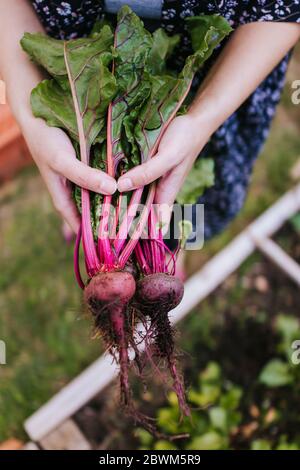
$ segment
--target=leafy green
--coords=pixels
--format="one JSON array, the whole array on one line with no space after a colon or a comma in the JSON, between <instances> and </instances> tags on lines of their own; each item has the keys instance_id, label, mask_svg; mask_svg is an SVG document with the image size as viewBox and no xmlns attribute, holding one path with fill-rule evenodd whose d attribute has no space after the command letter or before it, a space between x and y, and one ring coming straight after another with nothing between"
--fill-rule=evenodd
<instances>
[{"instance_id":1,"label":"leafy green","mask_svg":"<svg viewBox=\"0 0 300 470\"><path fill-rule=\"evenodd\" d=\"M297 214L293 216L290 220L291 223L293 227L297 233L300 233L300 213L297 213Z\"/></svg>"},{"instance_id":2,"label":"leafy green","mask_svg":"<svg viewBox=\"0 0 300 470\"><path fill-rule=\"evenodd\" d=\"M97 23L89 37L66 41L56 40L45 35L25 33L20 43L31 59L43 67L50 74L50 79L43 81L32 92L31 103L34 116L45 119L48 124L65 130L73 142L77 155L84 163L104 170L115 177L132 167L146 161L155 154L160 139L172 119L185 109L181 106L188 95L194 75L212 53L214 49L231 30L225 18L215 15L197 17L187 22L195 52L188 57L181 72L177 75L168 71L167 63L179 42L179 36L169 36L160 29L151 34L127 5L119 10L115 31L104 22ZM92 229L83 228L83 242L87 230L89 234L85 249L89 250L90 231L97 242L99 224L100 212L99 206L104 201L102 196L75 187L73 194L78 207L86 224L92 225ZM202 189L212 183L212 177L206 166L197 169L201 173ZM94 251L92 258L95 265L97 256ZM153 188L147 200L151 202ZM114 197L114 203L118 205L118 199Z\"/></svg>"},{"instance_id":3,"label":"leafy green","mask_svg":"<svg viewBox=\"0 0 300 470\"><path fill-rule=\"evenodd\" d=\"M178 35L168 36L161 28L151 34L145 29L143 23L126 5L118 13L118 23L114 33L106 23L97 23L90 37L67 41L56 40L40 33L34 34L26 33L21 41L22 47L34 61L38 63L51 75L52 79L43 82L32 92L32 106L34 115L45 119L49 125L60 127L67 131L72 140L79 141L78 117L82 117L84 134L88 148L98 141L104 140L105 114L109 103L111 103L111 130L110 134L112 157L117 163L126 157L126 165L136 165L152 156L159 138L169 122L175 115L188 93L194 74L211 54L213 50L231 30L226 20L216 15L196 17L187 22L195 52L188 58L178 78L167 71L167 60L172 54L179 41ZM113 70L108 69L114 58Z\"/></svg>"},{"instance_id":4,"label":"leafy green","mask_svg":"<svg viewBox=\"0 0 300 470\"><path fill-rule=\"evenodd\" d=\"M268 362L261 372L260 374L259 381L263 384L270 387L277 387L289 385L293 382L293 376L290 370L289 364L279 359L273 359L269 362Z\"/></svg>"},{"instance_id":5,"label":"leafy green","mask_svg":"<svg viewBox=\"0 0 300 470\"><path fill-rule=\"evenodd\" d=\"M214 183L214 161L211 159L207 159L201 158L196 161L194 166L188 175L181 189L176 198L179 204L192 204L196 203L198 198L202 195L205 189L211 187Z\"/></svg>"},{"instance_id":6,"label":"leafy green","mask_svg":"<svg viewBox=\"0 0 300 470\"><path fill-rule=\"evenodd\" d=\"M118 25L115 31L114 44L117 54L114 64L114 74L119 87L119 91L115 97L111 104L111 123L109 135L110 140L108 152L112 152L111 158L118 162L124 158L125 154L124 144L122 138L123 129L124 129L129 143L132 150L132 155L138 157L136 150L136 146L132 134L132 125L134 125L136 115L141 106L147 98L150 92L150 84L149 80L145 79L144 73L146 62L152 46L152 37L150 33L146 31L141 20L131 11L129 7L125 6L120 11L118 15ZM133 109L133 114L130 119L128 116ZM137 157L135 164L140 163Z\"/></svg>"},{"instance_id":7,"label":"leafy green","mask_svg":"<svg viewBox=\"0 0 300 470\"><path fill-rule=\"evenodd\" d=\"M161 75L167 72L167 61L174 51L180 40L180 35L168 36L163 29L159 28L153 34L153 42L151 50L149 55L148 66L148 70L151 74L156 75Z\"/></svg>"},{"instance_id":8,"label":"leafy green","mask_svg":"<svg viewBox=\"0 0 300 470\"><path fill-rule=\"evenodd\" d=\"M66 92L54 79L50 80L44 80L32 91L31 98L31 105L35 117L39 117L45 119L45 120L49 126L62 128L67 131L72 140L79 142L79 138L75 112L72 97L70 92Z\"/></svg>"},{"instance_id":9,"label":"leafy green","mask_svg":"<svg viewBox=\"0 0 300 470\"><path fill-rule=\"evenodd\" d=\"M48 125L63 128L73 140L79 142L79 128L82 127L88 148L93 144L105 125L105 113L110 102L116 93L116 80L108 67L112 60L113 56L112 52L113 38L112 32L108 26L104 26L99 34L95 37L75 40L67 42L55 40L49 37L39 34L32 34L26 33L21 41L23 49L52 75L53 79L43 81L32 91L31 103L34 115L45 119ZM70 85L73 84L73 93Z\"/></svg>"}]
</instances>

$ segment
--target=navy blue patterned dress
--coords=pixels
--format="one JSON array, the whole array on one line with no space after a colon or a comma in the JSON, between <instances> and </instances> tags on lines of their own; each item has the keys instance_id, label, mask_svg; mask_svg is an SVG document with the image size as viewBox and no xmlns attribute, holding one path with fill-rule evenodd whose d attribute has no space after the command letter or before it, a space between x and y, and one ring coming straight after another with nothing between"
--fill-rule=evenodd
<instances>
[{"instance_id":1,"label":"navy blue patterned dress","mask_svg":"<svg viewBox=\"0 0 300 470\"><path fill-rule=\"evenodd\" d=\"M268 135L271 122L281 95L289 58L288 54L246 101L240 107L214 134L201 154L215 158L216 184L206 192L198 201L205 204L205 238L207 239L220 232L240 210L244 202L254 163ZM191 51L191 44L185 28L184 19L189 16L203 14L220 14L226 18L233 28L253 21L279 21L300 22L300 0L286 0L219 0L209 1L187 0L162 0L161 21L157 20L153 26L162 26L168 33L181 33L181 41L175 61L170 66L180 68L185 58ZM57 38L73 38L89 33L96 19L105 14L104 1L76 0L65 2L60 1L32 0L33 5L48 33ZM215 52L209 62L195 78L193 88L196 90L214 61L226 43L226 40Z\"/></svg>"}]
</instances>

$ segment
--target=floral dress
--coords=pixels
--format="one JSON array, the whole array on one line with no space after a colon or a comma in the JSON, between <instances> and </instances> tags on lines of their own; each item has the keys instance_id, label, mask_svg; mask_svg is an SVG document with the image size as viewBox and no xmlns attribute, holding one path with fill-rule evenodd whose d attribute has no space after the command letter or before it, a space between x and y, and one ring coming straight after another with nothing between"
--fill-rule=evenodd
<instances>
[{"instance_id":1,"label":"floral dress","mask_svg":"<svg viewBox=\"0 0 300 470\"><path fill-rule=\"evenodd\" d=\"M213 135L200 156L212 156L215 161L216 181L214 186L206 190L203 196L199 198L199 203L203 203L205 208L205 218L204 233L206 240L223 230L239 211L244 202L254 163L268 135L271 122L281 95L289 58L289 53L251 95L223 124ZM225 17L234 29L243 24L257 21L300 22L300 0L218 0L210 1L188 0L161 0L161 20L153 20L151 27L162 26L169 34L181 33L181 41L176 58L170 66L178 69L182 66L184 59L191 51L191 44L185 28L184 19L189 16L204 14L219 14ZM87 34L91 29L96 19L105 14L104 1L76 0L66 2L41 0L32 0L34 7L48 33L56 38L73 38ZM193 89L196 90L227 41L224 41L201 71L195 77ZM159 0L153 0L155 4Z\"/></svg>"}]
</instances>

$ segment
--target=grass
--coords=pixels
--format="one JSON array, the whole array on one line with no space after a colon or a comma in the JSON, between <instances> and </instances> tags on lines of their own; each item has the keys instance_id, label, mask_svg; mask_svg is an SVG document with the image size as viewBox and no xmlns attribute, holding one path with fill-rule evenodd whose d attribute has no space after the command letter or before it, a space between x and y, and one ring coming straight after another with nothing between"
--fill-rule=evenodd
<instances>
[{"instance_id":1,"label":"grass","mask_svg":"<svg viewBox=\"0 0 300 470\"><path fill-rule=\"evenodd\" d=\"M82 313L80 292L74 280L72 261L72 246L67 246L62 239L58 217L54 212L46 190L34 168L24 172L13 182L1 189L0 198L0 338L7 344L7 366L0 366L0 441L10 437L24 437L23 421L100 354L100 342L90 341L91 325ZM289 175L291 168L300 155L300 141L298 136L300 108L290 105L288 83L281 108L273 125L269 140L257 163L246 204L239 216L222 235L205 245L205 249L197 254L193 251L189 259L189 271L195 271L210 256L217 251L293 184ZM201 312L209 324L214 313L207 304ZM235 298L220 298L218 302L236 302Z\"/></svg>"},{"instance_id":2,"label":"grass","mask_svg":"<svg viewBox=\"0 0 300 470\"><path fill-rule=\"evenodd\" d=\"M1 268L0 275L0 338L6 342L7 350L7 366L1 366L0 399L0 441L11 436L22 436L22 424L24 420L59 389L93 360L100 352L99 342L87 340L91 333L89 323L81 312L80 292L74 280L72 264L72 246L67 246L61 235L59 219L54 213L47 194L35 170L23 175L10 185L9 191L5 193L1 200L0 219Z\"/></svg>"}]
</instances>

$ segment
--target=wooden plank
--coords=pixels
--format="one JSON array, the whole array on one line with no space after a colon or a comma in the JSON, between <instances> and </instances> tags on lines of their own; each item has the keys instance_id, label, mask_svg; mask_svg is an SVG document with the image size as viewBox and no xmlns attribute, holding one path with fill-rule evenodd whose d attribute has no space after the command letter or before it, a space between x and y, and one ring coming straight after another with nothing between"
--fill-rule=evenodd
<instances>
[{"instance_id":1,"label":"wooden plank","mask_svg":"<svg viewBox=\"0 0 300 470\"><path fill-rule=\"evenodd\" d=\"M111 356L106 355L102 356L86 369L56 395L47 403L43 406L24 423L25 429L32 440L37 441L41 439L64 421L75 413L85 404L93 398L99 391L104 389L118 374L118 369L112 362Z\"/></svg>"},{"instance_id":2,"label":"wooden plank","mask_svg":"<svg viewBox=\"0 0 300 470\"><path fill-rule=\"evenodd\" d=\"M299 264L286 253L279 245L269 238L263 239L257 239L256 244L260 251L265 255L273 262L299 286L300 286L300 268Z\"/></svg>"},{"instance_id":3,"label":"wooden plank","mask_svg":"<svg viewBox=\"0 0 300 470\"><path fill-rule=\"evenodd\" d=\"M300 184L297 184L295 187L284 195L253 222L246 229L252 238L264 238L272 236L276 232L277 232L284 223L296 213L300 210Z\"/></svg>"},{"instance_id":4,"label":"wooden plank","mask_svg":"<svg viewBox=\"0 0 300 470\"><path fill-rule=\"evenodd\" d=\"M56 429L43 438L40 442L41 447L46 450L91 450L91 446L76 424L73 420L69 419L63 423Z\"/></svg>"},{"instance_id":5,"label":"wooden plank","mask_svg":"<svg viewBox=\"0 0 300 470\"><path fill-rule=\"evenodd\" d=\"M254 250L255 245L246 232L238 236L221 251L210 260L205 265L200 271L195 274L186 282L183 300L170 314L170 321L174 324L181 320L204 299L210 294L232 273L240 266Z\"/></svg>"},{"instance_id":6,"label":"wooden plank","mask_svg":"<svg viewBox=\"0 0 300 470\"><path fill-rule=\"evenodd\" d=\"M200 271L192 276L185 284L185 293L181 304L171 312L170 318L173 324L181 320L231 274L237 269L256 248L255 239L269 236L278 230L283 224L288 219L300 209L300 183L295 188L288 192L251 224L219 253L212 258ZM77 411L94 396L106 387L117 375L118 371L109 356L103 355L34 414L25 423L25 429L32 440L38 441ZM139 349L143 350L144 345L140 344ZM140 326L138 330L142 331L144 327Z\"/></svg>"}]
</instances>

